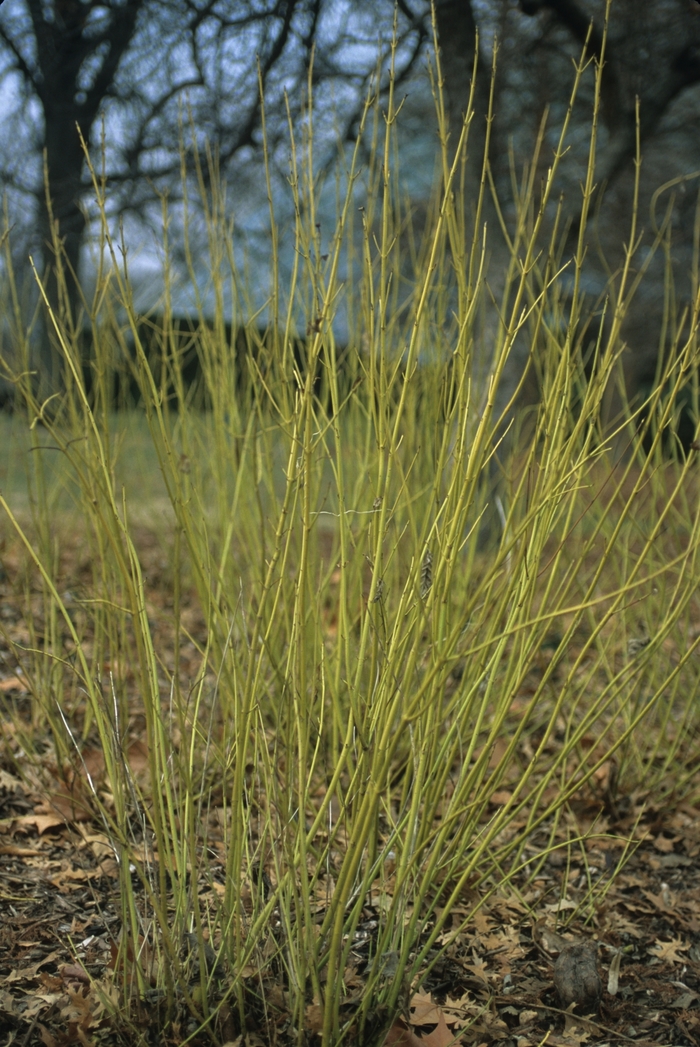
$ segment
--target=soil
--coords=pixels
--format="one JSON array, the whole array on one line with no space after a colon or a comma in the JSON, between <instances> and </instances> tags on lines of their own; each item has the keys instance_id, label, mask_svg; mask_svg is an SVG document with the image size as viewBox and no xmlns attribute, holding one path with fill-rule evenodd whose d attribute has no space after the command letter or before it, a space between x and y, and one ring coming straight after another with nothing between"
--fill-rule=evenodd
<instances>
[{"instance_id":1,"label":"soil","mask_svg":"<svg viewBox=\"0 0 700 1047\"><path fill-rule=\"evenodd\" d=\"M657 808L651 795L611 793L612 765L570 807L559 828L543 825L532 847L531 864L505 887L492 882L464 895L452 911L440 942L441 952L429 957L424 974L404 989L401 1015L372 1014L364 1042L431 1047L501 1044L505 1047L598 1044L700 1045L700 809L686 799L670 800ZM119 1017L126 972L118 948L122 919L118 866L103 827L94 816L84 782L95 753L83 750L83 774L58 767L49 731L33 722L34 757L24 757L17 724L29 723L34 705L16 653L28 640L28 628L11 556L4 556L9 572L0 578L0 712L4 730L0 752L0 1036L6 1045L177 1044L281 1045L318 1043L322 1014L319 1003L310 997L301 1038L287 1010L282 966L277 983L251 978L248 1026L241 1030L226 1003L220 1008L214 1033L199 1033L184 1004L179 1018L163 1028L159 990L145 991L127 1020ZM379 898L370 895L362 914L344 976L344 1016L351 1022L361 996L381 914ZM153 614L169 600L157 542L144 545L145 572ZM224 889L224 853L213 849L201 898ZM144 746L135 717L127 755L135 774L145 759ZM213 968L217 960L208 944L199 950L196 943L182 942ZM222 964L212 975L216 991L225 996L227 970ZM185 599L193 638L203 625ZM591 826L584 846L567 842ZM536 856L553 840L558 846L543 859ZM268 872L258 869L258 883L269 884ZM197 983L197 962L193 962L193 989Z\"/></svg>"}]
</instances>

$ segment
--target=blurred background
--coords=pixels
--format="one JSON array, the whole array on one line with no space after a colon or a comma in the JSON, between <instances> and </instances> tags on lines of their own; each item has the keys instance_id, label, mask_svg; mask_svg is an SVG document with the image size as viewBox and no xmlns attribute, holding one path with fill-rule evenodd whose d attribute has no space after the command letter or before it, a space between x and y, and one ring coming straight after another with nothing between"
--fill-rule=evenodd
<instances>
[{"instance_id":1,"label":"blurred background","mask_svg":"<svg viewBox=\"0 0 700 1047\"><path fill-rule=\"evenodd\" d=\"M439 141L428 63L435 46L430 4L418 0L237 0L7 0L0 10L0 173L7 231L5 265L13 264L40 365L48 371L55 349L42 321L27 257L34 256L52 303L59 295L52 264L51 223L56 222L68 266L87 290L95 283L96 256L90 234L95 232L94 192L77 127L88 145L110 218L127 254L137 310L152 315L162 309L164 264L183 277L173 285L173 312L187 318L195 309L212 310L201 185L213 177L223 181L236 258L245 276L247 301L224 303L228 321L243 322L265 306L270 277L270 213L263 161L263 141L267 143L282 273L294 265L292 195L290 189L290 130L300 143L311 114L315 170L319 173L318 249L323 253L333 235L339 186L369 91L387 94L393 38L397 99L406 98L400 115L401 181L415 231L426 221L438 171ZM607 16L604 0L436 0L434 14L452 142L456 142L471 95L473 108L463 186L468 216L481 179L492 71L496 67L486 175L491 182L482 219L489 227L489 282L497 296L523 177L544 178L567 113L575 69L585 47L590 60L569 119L568 150L559 173L559 248L562 267L575 250L594 105L595 64L603 62L597 133L596 193L585 235L583 286L590 315L601 315L624 257L635 199L636 157L641 158L633 263L642 282L625 322L623 366L631 393L651 383L662 355L679 341L697 283L698 193L700 174L700 4L695 0L612 0ZM185 276L184 199L189 213L187 245L193 257L202 256L200 288ZM68 279L64 304L79 327L84 309L75 279ZM532 345L513 353L511 388ZM168 200L169 258L163 259L163 201ZM350 336L342 309L335 320L339 343ZM540 134L542 138L534 173L529 166ZM359 207L364 189L360 177L356 189Z\"/></svg>"}]
</instances>

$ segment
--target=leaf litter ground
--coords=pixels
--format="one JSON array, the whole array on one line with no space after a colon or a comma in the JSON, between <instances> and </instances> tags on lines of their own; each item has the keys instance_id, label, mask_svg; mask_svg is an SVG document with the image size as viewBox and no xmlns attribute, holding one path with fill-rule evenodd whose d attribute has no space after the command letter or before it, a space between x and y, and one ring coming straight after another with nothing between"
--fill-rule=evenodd
<instances>
[{"instance_id":1,"label":"leaf litter ground","mask_svg":"<svg viewBox=\"0 0 700 1047\"><path fill-rule=\"evenodd\" d=\"M543 825L531 845L532 865L505 888L494 887L467 925L456 931L481 900L468 891L451 913L427 972L404 990L403 1013L390 1024L380 1012L374 1016L374 1034L388 1045L427 1047L500 1044L507 1047L620 1043L700 1045L700 811L685 800L657 806L648 794L625 795L616 790L614 765L607 765L572 802L558 827ZM31 643L31 631L25 617L19 550L7 543L0 548L0 703L4 736L0 759L0 1034L7 1045L59 1047L76 1044L212 1042L185 1012L163 1033L156 990L136 1005L127 1022L119 1019L124 971L118 948L122 920L116 861L105 829L95 817L85 779L100 780L100 751L86 743L80 766L58 765L49 730L32 725L35 752L44 755L30 760L23 755L18 727L31 716L30 686L17 654ZM264 977L251 966L248 1027L242 1032L226 1004L219 1009L218 1042L248 1046L298 1044L282 972L267 964ZM554 966L563 949L574 942L593 942L603 990L599 1011L585 1016L565 1007L554 985ZM368 896L344 974L343 1016L350 1022L364 991L364 978L391 883L390 872L381 892ZM153 622L166 665L174 666L174 642L165 625L171 597L165 560L155 535L144 530L139 541ZM207 869L198 886L203 907L215 905L224 888L225 858L216 808L209 818ZM205 626L193 603L183 609L192 642L180 646L180 672L197 673L197 644ZM135 705L125 755L136 779L147 766L141 720ZM318 1000L308 999L303 1041L317 1044L323 1015ZM66 590L86 582L76 545L63 564ZM272 885L270 870L257 870L263 890ZM220 992L225 993L226 969L214 971ZM560 845L544 859L536 857L553 840ZM587 835L586 845L569 846L570 839ZM320 919L326 902L321 892L316 902ZM209 942L201 956L214 962ZM145 942L141 963L150 963ZM386 977L391 977L391 957L387 957ZM494 793L494 810L504 798ZM41 618L36 604L33 629Z\"/></svg>"}]
</instances>

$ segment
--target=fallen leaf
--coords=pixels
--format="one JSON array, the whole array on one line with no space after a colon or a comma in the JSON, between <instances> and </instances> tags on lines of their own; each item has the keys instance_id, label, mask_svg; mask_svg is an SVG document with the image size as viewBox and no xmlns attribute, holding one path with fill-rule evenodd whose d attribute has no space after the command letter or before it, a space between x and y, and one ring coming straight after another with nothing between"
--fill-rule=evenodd
<instances>
[{"instance_id":1,"label":"fallen leaf","mask_svg":"<svg viewBox=\"0 0 700 1047\"><path fill-rule=\"evenodd\" d=\"M100 875L111 878L117 878L119 874L120 870L119 864L114 857L106 858L99 864L98 869Z\"/></svg>"},{"instance_id":2,"label":"fallen leaf","mask_svg":"<svg viewBox=\"0 0 700 1047\"><path fill-rule=\"evenodd\" d=\"M4 770L0 769L0 787L11 793L19 791L23 792L21 780Z\"/></svg>"},{"instance_id":3,"label":"fallen leaf","mask_svg":"<svg viewBox=\"0 0 700 1047\"><path fill-rule=\"evenodd\" d=\"M69 964L65 964L60 967L61 978L67 981L75 980L87 983L90 983L90 977L84 968Z\"/></svg>"},{"instance_id":4,"label":"fallen leaf","mask_svg":"<svg viewBox=\"0 0 700 1047\"><path fill-rule=\"evenodd\" d=\"M18 817L13 820L16 828L25 828L34 827L40 835L52 828L62 826L66 823L64 818L54 814L34 814Z\"/></svg>"},{"instance_id":5,"label":"fallen leaf","mask_svg":"<svg viewBox=\"0 0 700 1047\"><path fill-rule=\"evenodd\" d=\"M441 1008L433 1002L431 994L426 994L416 993L412 998L409 1006L410 1020L411 1024L415 1026L433 1025L437 1024L442 1013Z\"/></svg>"},{"instance_id":6,"label":"fallen leaf","mask_svg":"<svg viewBox=\"0 0 700 1047\"><path fill-rule=\"evenodd\" d=\"M396 1019L388 1031L384 1043L385 1047L423 1047L425 1041L421 1038L419 1039L402 1019Z\"/></svg>"},{"instance_id":7,"label":"fallen leaf","mask_svg":"<svg viewBox=\"0 0 700 1047\"><path fill-rule=\"evenodd\" d=\"M130 744L126 754L130 769L136 776L143 775L148 771L149 763L149 751L148 747L144 742L137 740Z\"/></svg>"},{"instance_id":8,"label":"fallen leaf","mask_svg":"<svg viewBox=\"0 0 700 1047\"><path fill-rule=\"evenodd\" d=\"M41 972L39 976L41 983L47 991L54 993L59 992L63 990L63 982L61 978L54 975L49 974L45 972Z\"/></svg>"},{"instance_id":9,"label":"fallen leaf","mask_svg":"<svg viewBox=\"0 0 700 1047\"><path fill-rule=\"evenodd\" d=\"M0 1011L3 1011L5 1014L10 1015L14 1014L15 1001L11 994L0 989Z\"/></svg>"},{"instance_id":10,"label":"fallen leaf","mask_svg":"<svg viewBox=\"0 0 700 1047\"><path fill-rule=\"evenodd\" d=\"M52 951L35 964L29 967L17 969L13 970L5 979L5 983L19 982L36 978L41 967L50 962L57 960L60 956L59 951Z\"/></svg>"},{"instance_id":11,"label":"fallen leaf","mask_svg":"<svg viewBox=\"0 0 700 1047\"><path fill-rule=\"evenodd\" d=\"M578 903L565 898L553 903L545 905L544 908L547 912L558 913L565 910L574 910L578 908Z\"/></svg>"},{"instance_id":12,"label":"fallen leaf","mask_svg":"<svg viewBox=\"0 0 700 1047\"><path fill-rule=\"evenodd\" d=\"M14 676L1 680L0 681L0 692L5 693L14 690L21 690L26 691L28 687L27 681Z\"/></svg>"},{"instance_id":13,"label":"fallen leaf","mask_svg":"<svg viewBox=\"0 0 700 1047\"><path fill-rule=\"evenodd\" d=\"M36 813L50 817L62 816L60 822L81 822L90 821L92 817L90 806L91 801L87 786L83 784L82 779L76 777L73 783L69 786L57 783L55 789L47 800L35 808Z\"/></svg>"},{"instance_id":14,"label":"fallen leaf","mask_svg":"<svg viewBox=\"0 0 700 1047\"><path fill-rule=\"evenodd\" d=\"M648 949L649 954L658 958L663 962L672 963L682 963L686 962L687 958L680 955L680 952L686 951L690 948L689 944L684 943L682 939L672 938L670 942L665 942L657 940L656 944Z\"/></svg>"},{"instance_id":15,"label":"fallen leaf","mask_svg":"<svg viewBox=\"0 0 700 1047\"><path fill-rule=\"evenodd\" d=\"M57 1047L57 1041L45 1026L39 1024L41 1042L47 1047Z\"/></svg>"},{"instance_id":16,"label":"fallen leaf","mask_svg":"<svg viewBox=\"0 0 700 1047\"><path fill-rule=\"evenodd\" d=\"M494 925L494 919L484 911L481 910L474 914L473 922L479 935L485 935Z\"/></svg>"},{"instance_id":17,"label":"fallen leaf","mask_svg":"<svg viewBox=\"0 0 700 1047\"><path fill-rule=\"evenodd\" d=\"M102 875L101 870L86 870L77 868L61 870L47 881L59 889L63 893L67 893L72 890L77 890L83 885L85 881Z\"/></svg>"},{"instance_id":18,"label":"fallen leaf","mask_svg":"<svg viewBox=\"0 0 700 1047\"><path fill-rule=\"evenodd\" d=\"M305 1025L307 1029L314 1033L320 1033L323 1028L323 1008L317 1003L307 1005L305 1012Z\"/></svg>"},{"instance_id":19,"label":"fallen leaf","mask_svg":"<svg viewBox=\"0 0 700 1047\"><path fill-rule=\"evenodd\" d=\"M443 1014L448 1025L454 1028L461 1028L469 1023L470 1016L477 1012L481 1009L473 997L469 992L465 992L457 1001L448 995L445 1002L442 1007Z\"/></svg>"},{"instance_id":20,"label":"fallen leaf","mask_svg":"<svg viewBox=\"0 0 700 1047\"><path fill-rule=\"evenodd\" d=\"M409 1006L410 1022L412 1026L422 1029L419 1042L427 1047L447 1047L458 1042L458 1036L448 1028L442 1008L433 1001L431 994L415 993ZM425 1027L430 1027L430 1031L425 1031Z\"/></svg>"},{"instance_id":21,"label":"fallen leaf","mask_svg":"<svg viewBox=\"0 0 700 1047\"><path fill-rule=\"evenodd\" d=\"M570 939L566 939L553 928L546 925L545 918L540 918L533 929L533 938L538 945L546 952L552 955L558 954L570 943Z\"/></svg>"},{"instance_id":22,"label":"fallen leaf","mask_svg":"<svg viewBox=\"0 0 700 1047\"><path fill-rule=\"evenodd\" d=\"M452 1047L460 1042L459 1035L450 1030L445 1021L444 1015L440 1013L438 1023L434 1029L430 1032L421 1036L420 1042L427 1047Z\"/></svg>"}]
</instances>

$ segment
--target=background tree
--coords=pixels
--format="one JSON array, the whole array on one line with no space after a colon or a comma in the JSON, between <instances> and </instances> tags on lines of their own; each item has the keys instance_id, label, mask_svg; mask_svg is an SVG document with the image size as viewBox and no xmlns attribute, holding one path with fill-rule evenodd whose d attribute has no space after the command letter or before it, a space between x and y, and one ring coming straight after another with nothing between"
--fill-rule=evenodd
<instances>
[{"instance_id":1,"label":"background tree","mask_svg":"<svg viewBox=\"0 0 700 1047\"><path fill-rule=\"evenodd\" d=\"M57 225L69 267L78 272L86 227L87 174L76 128L80 127L96 158L103 147L110 213L126 215L135 238L152 215L156 189L177 191L184 122L198 149L210 142L237 209L263 212L259 172L261 145L258 63L265 93L269 142L280 192L284 191L288 153L285 92L297 127L310 61L314 53L315 125L321 163L331 163L338 138L353 139L367 83L377 67L377 45L384 51L381 66L384 85L395 10L390 0L70 0L11 0L0 13L0 78L5 94L3 138L12 145L0 159L0 178L7 189L11 221L27 230L23 253L31 241L43 247L50 298L58 296L50 264L51 214ZM700 168L700 5L694 0L663 0L641 5L635 0L613 0L605 55L597 226L592 228L587 274L592 296L602 294L625 237L635 150L637 96L643 154L642 207L646 216L656 187ZM605 0L436 0L435 13L451 124L455 138L469 95L478 33L480 57L470 141L472 181L480 173L493 39L500 42L490 163L506 220L512 203L511 159L517 171L529 158L543 114L548 113L543 165L565 112L572 78L571 60L578 58L587 35L590 55L601 57ZM428 0L398 0L397 80L415 97L428 92L414 76L433 37ZM590 116L593 72L589 69L573 120L571 147L561 174L573 243ZM681 298L688 298L692 268L694 197L685 181L678 185L672 215L673 253ZM636 312L641 370L649 369L660 344L648 335L654 327L642 310ZM663 311L664 274L652 271L645 303L658 319ZM421 130L426 170L433 170L436 126L423 120ZM76 319L77 293L69 286L69 308ZM44 189L44 155L51 209ZM52 358L44 342L44 371ZM608 261L595 262L596 248Z\"/></svg>"},{"instance_id":2,"label":"background tree","mask_svg":"<svg viewBox=\"0 0 700 1047\"><path fill-rule=\"evenodd\" d=\"M294 116L299 112L312 49L317 47L314 81L333 81L336 101L348 101L344 134L351 135L361 88L376 64L376 43L358 60L358 51L366 42L368 11L340 10L322 0L15 0L4 9L0 27L0 81L12 101L4 127L5 140L15 144L3 156L0 175L8 191L13 220L25 215L29 242L38 240L47 264L46 284L50 300L56 305L58 294L50 247L55 222L68 268L77 275L87 222L84 202L89 183L78 127L96 156L103 148L110 212L147 218L155 188L171 187L179 180L183 121L188 138L193 128L200 148L208 141L215 149L223 176L244 181L253 156L260 157L260 77L269 111L268 124L272 154L286 133L285 91ZM411 66L422 44L421 27L404 27L404 36L413 40L399 66ZM43 340L42 371L47 374L54 363L48 338ZM68 281L69 310L76 319L77 294L74 282Z\"/></svg>"},{"instance_id":3,"label":"background tree","mask_svg":"<svg viewBox=\"0 0 700 1047\"><path fill-rule=\"evenodd\" d=\"M477 84L475 122L483 126L491 41L499 40L494 127L491 134L490 165L506 219L511 212L513 178L529 160L542 118L546 117L545 144L540 156L543 177L566 112L573 75L572 62L579 60L587 40L587 54L600 63L605 37L599 141L596 169L597 194L588 227L584 280L591 306L601 306L629 238L629 221L634 195L638 105L642 162L638 214L641 237L633 264L647 269L643 286L625 323L624 336L628 346L623 359L629 390L651 381L661 352L668 350L678 332L677 321L697 290L696 217L700 143L700 5L694 0L661 0L643 5L629 0L612 0L606 34L606 0L495 0L470 4L437 0L436 14L452 123L462 114L471 74L471 48L477 27L480 31L482 84ZM562 260L572 255L577 240L581 198L579 185L586 165L592 106L594 66L586 73L572 119L568 154L560 169L560 184L569 231ZM649 253L668 204L667 251L658 251L650 263ZM514 387L530 347L522 344L503 393ZM670 302L666 266L670 265L675 289ZM664 184L668 189L659 197L654 194Z\"/></svg>"}]
</instances>

